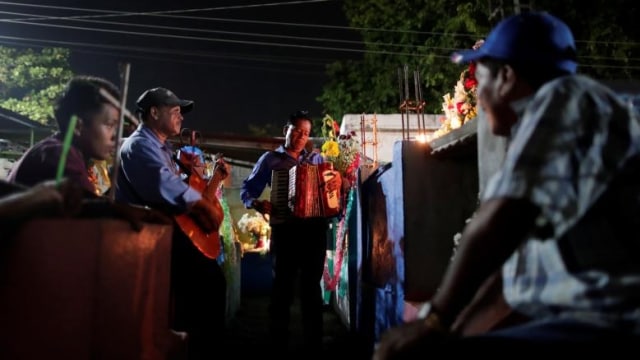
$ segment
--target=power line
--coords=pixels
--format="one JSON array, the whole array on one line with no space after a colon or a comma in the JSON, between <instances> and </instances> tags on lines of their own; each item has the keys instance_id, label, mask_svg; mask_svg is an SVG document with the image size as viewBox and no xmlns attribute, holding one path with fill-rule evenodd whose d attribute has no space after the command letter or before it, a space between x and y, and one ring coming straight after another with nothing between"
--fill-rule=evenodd
<instances>
[{"instance_id":1,"label":"power line","mask_svg":"<svg viewBox=\"0 0 640 360\"><path fill-rule=\"evenodd\" d=\"M188 31L206 33L232 35L249 36L292 40L296 40L339 43L355 45L372 44L366 42L350 40L298 36L267 34L263 33L243 32L226 31L206 29L171 26L148 24L131 23L72 18L65 17L64 20L70 21L100 24L107 25L113 25L153 29ZM30 23L35 20L49 19L48 17L32 14L18 13L14 12L0 11L0 14L31 16L38 16L32 20L22 19L8 19L0 20L0 22L12 22L19 21L23 22L27 21ZM376 45L395 47L417 47L416 45L402 44L376 43Z\"/></svg>"},{"instance_id":2,"label":"power line","mask_svg":"<svg viewBox=\"0 0 640 360\"><path fill-rule=\"evenodd\" d=\"M48 27L76 30L90 31L106 33L141 36L145 36L159 38L171 38L175 39L225 43L251 45L266 46L315 50L321 50L342 52L355 53L385 54L392 55L401 55L413 57L418 56L426 56L423 54L408 53L377 50L358 49L341 47L318 46L269 42L246 40L237 40L217 38L206 38L193 36L170 34L161 34L145 32L138 32L108 29L101 28L83 27L67 25L45 24L26 22L18 20L6 20L5 18L4 22L14 23L33 26ZM433 56L448 58L448 55L435 55Z\"/></svg>"},{"instance_id":3,"label":"power line","mask_svg":"<svg viewBox=\"0 0 640 360\"><path fill-rule=\"evenodd\" d=\"M316 3L331 2L336 0L300 0L298 1L291 1L271 3L242 5L225 6L191 9L167 10L162 11L142 12L137 13L133 12L127 13L127 15L163 14L181 13L198 12L220 10L229 10L254 8L271 7L287 5L306 5ZM1 5L8 5L30 7L56 9L97 12L108 13L124 13L119 11L92 9L90 8L84 8L70 7L47 5L24 3L6 2L0 1Z\"/></svg>"},{"instance_id":4,"label":"power line","mask_svg":"<svg viewBox=\"0 0 640 360\"><path fill-rule=\"evenodd\" d=\"M226 34L232 35L264 37L316 41L335 42L339 43L372 45L372 43L323 38L314 38L294 36L249 33L243 32L230 32L205 29L177 27L173 27L154 25L132 24L128 23L81 19L77 17L49 17L40 15L19 13L10 13L26 16L36 16L35 20L50 19L63 19L73 21L80 21L101 23L103 24L162 29ZM343 48L328 48L288 44L250 42L248 43L270 46L296 47L300 46L310 49L348 51L360 51L358 50ZM417 45L405 45L382 43L373 43L378 47L385 47L390 46L415 48L430 50L456 51L456 48L438 47L428 47ZM619 61L639 61L640 59L633 58L627 59L620 59L615 57L593 56L586 56L581 59L596 59L601 60L605 59ZM397 53L393 51L383 51L381 54L417 56L413 54L403 53ZM45 26L55 26L64 27L64 25L42 24L36 24L26 23L26 25ZM0 21L24 23L24 19L18 20L5 19ZM197 11L201 9L172 10L175 11ZM219 40L224 41L244 43L239 40ZM51 8L53 6L30 5L31 6ZM72 8L87 11L92 11L91 9L81 8ZM101 29L90 28L83 28L97 31ZM108 12L113 14L113 11L99 10ZM619 42L619 44L630 44L625 42ZM137 33L137 35L146 35L143 33ZM437 56L443 56L448 57L448 55L434 55ZM214 39L207 39L210 41L217 41ZM118 16L122 12L116 12ZM201 39L194 37L192 39ZM7 2L0 2L1 4Z\"/></svg>"},{"instance_id":5,"label":"power line","mask_svg":"<svg viewBox=\"0 0 640 360\"><path fill-rule=\"evenodd\" d=\"M129 12L121 11L46 5L6 2L0 1L0 4L28 7L78 11L100 13L100 15L66 16L67 17L49 17L30 19L20 19L23 20L54 20L98 18L108 17L137 16L164 17L176 19L199 20L260 24L284 26L319 28L355 31L378 32L405 33L427 35L437 35L460 36L478 38L479 34L465 33L433 32L425 31L356 27L351 27L321 24L297 23L269 21L237 19L204 17L200 16L175 15L181 13L188 13L214 11L221 10L238 9L287 5L305 5L313 3L334 1L332 0L309 0L307 1L298 1L260 4L216 7L139 12ZM624 45L633 46L640 46L640 42L624 41L576 40L576 43Z\"/></svg>"},{"instance_id":6,"label":"power line","mask_svg":"<svg viewBox=\"0 0 640 360\"><path fill-rule=\"evenodd\" d=\"M72 26L68 25L47 24L26 22L19 20L9 20L5 19L1 21L6 22L45 27L51 27L78 30L83 30L121 34L141 36L160 37L164 38L168 37L177 39L242 44L291 48L301 48L306 49L362 53L406 56L413 57L419 57L428 55L422 54L381 50L357 49L353 48L320 46L283 43L268 42L245 40L235 40L229 39L211 38L163 33L163 34L143 32L134 32L122 30L117 30L101 28ZM174 30L186 30L193 31L194 29L190 28L180 28L151 25L129 24L124 24L128 26L159 28ZM586 59L606 59L620 61L640 61L638 58L620 59L614 57L590 56L580 57ZM419 45L415 47L425 50L434 50L455 51L460 49L455 48L424 46ZM295 38L301 40L307 40L310 38L282 36L273 35L273 37ZM428 54L441 58L449 58L449 55ZM241 34L259 36L266 36L261 34L249 33L238 33ZM196 29L205 32L217 32L204 29ZM383 47L387 44L380 44L375 44ZM222 33L230 34L234 32L219 32Z\"/></svg>"},{"instance_id":7,"label":"power line","mask_svg":"<svg viewBox=\"0 0 640 360\"><path fill-rule=\"evenodd\" d=\"M449 55L427 54L423 54L378 50L358 49L342 47L332 47L268 42L211 38L171 34L162 34L142 32L136 32L89 27L83 27L64 25L34 23L21 20L4 19L0 21L35 26L63 28L75 30L83 30L140 36L144 36L195 40L213 42L220 42L266 46L271 46L291 48L300 48L318 50L338 51L345 52L390 55L400 55L412 57L431 55L438 58L449 58ZM167 30L174 30L216 32L212 30L162 26L156 25L148 25L121 23L117 22L115 25L155 28L161 28ZM236 34L248 36L268 36L300 40L333 41L332 39L325 39L275 35L250 33L219 32L227 34ZM636 61L640 60L635 58L627 59L622 59L607 57L597 56L595 57L580 57L583 59L610 59L618 61ZM419 49L428 50L439 50L454 51L459 50L454 48L417 46ZM592 65L599 67L622 68L634 69L637 67L626 65L628 66ZM19 15L35 16L41 21L42 15L28 14L21 14ZM113 24L112 22L92 20L99 23ZM389 44L382 44L376 43L377 46L384 46ZM83 9L87 12L93 10ZM184 9L178 11L189 11Z\"/></svg>"},{"instance_id":8,"label":"power line","mask_svg":"<svg viewBox=\"0 0 640 360\"><path fill-rule=\"evenodd\" d=\"M223 59L232 60L240 60L260 62L270 62L275 63L318 66L324 66L326 62L319 62L314 59L305 59L308 61L302 61L298 58L270 56L266 57L247 56L235 54L233 55L226 55L181 50L177 49L163 48L143 48L136 46L126 46L108 45L91 43L35 39L31 38L6 36L0 36L0 39L7 39L3 42L21 46L26 43L35 44L49 44L61 47L84 48L95 48L109 50L114 50L136 52L144 52L153 54L170 55L186 55L198 57ZM144 57L140 55L135 55L139 58L161 60L156 57ZM110 53L111 56L121 56L123 55ZM177 59L173 58L172 61Z\"/></svg>"}]
</instances>

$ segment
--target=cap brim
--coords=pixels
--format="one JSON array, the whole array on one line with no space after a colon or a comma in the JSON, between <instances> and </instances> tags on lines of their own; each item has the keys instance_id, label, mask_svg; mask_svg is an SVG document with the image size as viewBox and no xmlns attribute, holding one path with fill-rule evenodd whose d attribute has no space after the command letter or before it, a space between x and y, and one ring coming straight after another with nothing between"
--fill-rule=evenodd
<instances>
[{"instance_id":1,"label":"cap brim","mask_svg":"<svg viewBox=\"0 0 640 360\"><path fill-rule=\"evenodd\" d=\"M482 50L481 48L477 50L461 50L456 52L451 55L451 61L457 64L466 63L473 62L471 61L476 61L481 58L487 56Z\"/></svg>"},{"instance_id":2,"label":"cap brim","mask_svg":"<svg viewBox=\"0 0 640 360\"><path fill-rule=\"evenodd\" d=\"M180 100L179 103L179 105L181 109L181 113L184 114L190 112L194 107L194 102L191 100Z\"/></svg>"}]
</instances>

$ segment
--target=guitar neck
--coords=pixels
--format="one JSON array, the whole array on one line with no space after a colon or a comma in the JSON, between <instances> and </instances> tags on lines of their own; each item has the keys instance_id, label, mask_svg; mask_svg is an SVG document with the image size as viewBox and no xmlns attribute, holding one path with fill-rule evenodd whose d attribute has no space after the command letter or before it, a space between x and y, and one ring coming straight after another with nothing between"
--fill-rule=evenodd
<instances>
[{"instance_id":1,"label":"guitar neck","mask_svg":"<svg viewBox=\"0 0 640 360\"><path fill-rule=\"evenodd\" d=\"M211 198L215 197L218 189L223 179L223 176L221 172L216 169L214 169L214 173L212 177L209 181L207 185L204 189L202 193L203 197L207 198Z\"/></svg>"}]
</instances>

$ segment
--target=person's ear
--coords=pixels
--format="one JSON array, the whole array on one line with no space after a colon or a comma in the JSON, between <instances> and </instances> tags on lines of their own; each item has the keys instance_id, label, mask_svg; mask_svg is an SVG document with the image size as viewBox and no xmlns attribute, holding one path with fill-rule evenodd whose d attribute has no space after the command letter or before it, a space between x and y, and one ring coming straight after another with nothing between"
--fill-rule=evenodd
<instances>
[{"instance_id":1,"label":"person's ear","mask_svg":"<svg viewBox=\"0 0 640 360\"><path fill-rule=\"evenodd\" d=\"M159 116L158 114L159 112L157 107L154 106L150 108L150 113L151 117L153 120L157 120Z\"/></svg>"},{"instance_id":2,"label":"person's ear","mask_svg":"<svg viewBox=\"0 0 640 360\"><path fill-rule=\"evenodd\" d=\"M80 136L82 131L83 125L84 123L82 118L78 117L77 120L76 125L75 123L74 134L76 136Z\"/></svg>"},{"instance_id":3,"label":"person's ear","mask_svg":"<svg viewBox=\"0 0 640 360\"><path fill-rule=\"evenodd\" d=\"M500 86L499 87L499 95L505 96L515 88L517 80L517 75L512 66L506 64L501 67L498 71L496 75L497 81L499 81Z\"/></svg>"}]
</instances>

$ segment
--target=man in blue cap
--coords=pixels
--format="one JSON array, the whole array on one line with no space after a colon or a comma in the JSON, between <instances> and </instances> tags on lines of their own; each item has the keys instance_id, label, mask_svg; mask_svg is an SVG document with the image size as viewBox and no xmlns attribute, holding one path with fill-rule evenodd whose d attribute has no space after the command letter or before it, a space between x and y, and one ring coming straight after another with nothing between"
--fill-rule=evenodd
<instances>
[{"instance_id":1,"label":"man in blue cap","mask_svg":"<svg viewBox=\"0 0 640 360\"><path fill-rule=\"evenodd\" d=\"M405 358L432 353L444 345L449 354L459 351L497 355L508 347L531 354L552 353L562 348L584 351L615 344L611 349L630 347L640 339L640 200L640 124L629 106L620 101L615 93L592 79L577 74L576 49L572 33L565 23L548 13L532 12L512 16L500 22L491 32L481 48L453 54L455 62L476 62L477 93L478 101L494 134L507 137L509 144L503 165L487 185L475 216L464 230L456 256L445 273L437 293L418 311L418 319L389 330L377 345L373 359ZM502 295L512 310L523 317L524 321L470 336L459 335L452 327L483 283L499 272L503 280Z\"/></svg>"}]
</instances>

